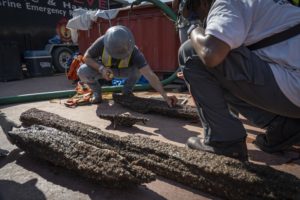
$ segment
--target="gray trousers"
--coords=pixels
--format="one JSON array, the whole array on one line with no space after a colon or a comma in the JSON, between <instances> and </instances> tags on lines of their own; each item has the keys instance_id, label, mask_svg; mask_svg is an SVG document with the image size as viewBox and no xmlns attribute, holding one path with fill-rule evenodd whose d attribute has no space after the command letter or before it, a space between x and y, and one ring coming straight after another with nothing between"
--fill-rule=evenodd
<instances>
[{"instance_id":1,"label":"gray trousers","mask_svg":"<svg viewBox=\"0 0 300 200\"><path fill-rule=\"evenodd\" d=\"M103 78L101 74L97 71L90 67L85 64L84 64L79 67L77 73L81 81L87 83L94 93L95 92L101 95L101 89L102 85L100 84L98 80ZM128 68L116 69L112 68L115 77L123 77L121 78L127 77L123 88L122 91L123 94L130 94L133 90L133 88L136 82L137 82L141 75L137 67L128 67Z\"/></svg>"},{"instance_id":2,"label":"gray trousers","mask_svg":"<svg viewBox=\"0 0 300 200\"><path fill-rule=\"evenodd\" d=\"M179 62L183 69L184 78L195 101L204 130L205 142L208 144L212 142L234 141L243 140L246 136L246 132L240 120L230 114L229 108L232 108L240 113L255 125L261 128L266 128L278 115L293 118L300 118L300 108L289 101L281 91L277 84L269 65L245 47L242 47L232 50L223 62L214 68L209 68L204 65L192 47L190 39L180 47L179 54Z\"/></svg>"}]
</instances>

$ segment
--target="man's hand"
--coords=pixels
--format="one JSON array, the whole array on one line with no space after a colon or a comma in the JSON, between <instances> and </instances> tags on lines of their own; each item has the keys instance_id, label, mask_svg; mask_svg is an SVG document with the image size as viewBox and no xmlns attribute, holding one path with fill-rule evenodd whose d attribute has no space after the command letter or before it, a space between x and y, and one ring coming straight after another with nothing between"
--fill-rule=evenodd
<instances>
[{"instance_id":1,"label":"man's hand","mask_svg":"<svg viewBox=\"0 0 300 200\"><path fill-rule=\"evenodd\" d=\"M0 113L0 125L8 140L13 144L14 144L13 140L11 139L9 135L9 131L13 131L12 130L14 127L19 129L20 125L18 125L14 122L6 118L6 116L2 113Z\"/></svg>"},{"instance_id":2,"label":"man's hand","mask_svg":"<svg viewBox=\"0 0 300 200\"><path fill-rule=\"evenodd\" d=\"M178 100L176 97L177 96L167 96L165 99L169 107L173 107L177 104Z\"/></svg>"},{"instance_id":3,"label":"man's hand","mask_svg":"<svg viewBox=\"0 0 300 200\"><path fill-rule=\"evenodd\" d=\"M104 67L102 70L102 75L104 79L108 81L112 80L114 76L112 70L108 68Z\"/></svg>"}]
</instances>

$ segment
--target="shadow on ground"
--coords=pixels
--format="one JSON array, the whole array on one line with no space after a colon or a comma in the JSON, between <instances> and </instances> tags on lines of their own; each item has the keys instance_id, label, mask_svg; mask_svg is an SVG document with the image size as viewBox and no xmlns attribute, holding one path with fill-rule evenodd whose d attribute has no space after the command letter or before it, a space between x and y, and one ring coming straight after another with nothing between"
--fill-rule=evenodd
<instances>
[{"instance_id":1,"label":"shadow on ground","mask_svg":"<svg viewBox=\"0 0 300 200\"><path fill-rule=\"evenodd\" d=\"M165 200L165 198L154 192L143 185L124 189L103 188L100 184L94 183L75 174L65 169L51 165L51 163L37 159L36 159L25 153L23 153L18 149L14 149L7 157L0 160L0 168L11 162L16 162L17 165L21 166L27 170L36 173L43 178L48 181L73 191L78 191L89 196L93 200L105 200L109 199L120 200L128 199L135 200ZM35 178L23 184L21 184L11 181L4 181L0 180L0 200L12 200L16 199L20 200L25 199L30 199L41 200L46 199L42 192L37 189L35 185L37 181Z\"/></svg>"},{"instance_id":2,"label":"shadow on ground","mask_svg":"<svg viewBox=\"0 0 300 200\"><path fill-rule=\"evenodd\" d=\"M248 150L248 152L250 156L252 161L264 163L267 165L278 166L278 165L289 164L295 164L299 165L299 162L297 163L296 161L300 161L300 154L299 152L295 152L293 149L286 151L271 154L259 150L251 149L252 150Z\"/></svg>"},{"instance_id":3,"label":"shadow on ground","mask_svg":"<svg viewBox=\"0 0 300 200\"><path fill-rule=\"evenodd\" d=\"M100 113L103 114L116 114L129 113L134 116L147 118L150 120L146 124L138 123L136 124L153 129L154 129L153 133L141 129L136 126L135 125L131 128L118 127L117 130L123 131L123 130L130 134L158 135L160 135L167 139L171 141L180 143L185 144L185 143L189 137L197 136L201 133L185 129L185 126L190 124L193 122L189 120L184 120L176 118L170 118L154 114L144 114L135 112L127 109L117 104L109 105L108 107L109 102L106 101L98 105L96 113L98 117ZM112 128L110 125L105 128L110 131ZM201 125L199 121L199 128Z\"/></svg>"},{"instance_id":4,"label":"shadow on ground","mask_svg":"<svg viewBox=\"0 0 300 200\"><path fill-rule=\"evenodd\" d=\"M46 200L46 198L44 194L36 187L37 179L32 179L22 184L13 181L5 180L0 180L0 199L3 200L26 200L30 199L41 200Z\"/></svg>"},{"instance_id":5,"label":"shadow on ground","mask_svg":"<svg viewBox=\"0 0 300 200\"><path fill-rule=\"evenodd\" d=\"M202 197L204 197L208 199L216 200L220 200L219 198L212 196L206 193L202 192L198 190L191 189L188 187L180 183L176 182L172 180L171 180L161 177L156 178L161 181L169 184L177 188L186 189L184 190L189 190L189 191Z\"/></svg>"}]
</instances>

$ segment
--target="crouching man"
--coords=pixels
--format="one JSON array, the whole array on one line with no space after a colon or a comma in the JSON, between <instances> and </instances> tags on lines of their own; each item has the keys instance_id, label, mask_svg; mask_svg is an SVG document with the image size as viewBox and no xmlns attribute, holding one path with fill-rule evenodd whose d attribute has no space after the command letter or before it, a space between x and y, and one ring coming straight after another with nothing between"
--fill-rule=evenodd
<instances>
[{"instance_id":1,"label":"crouching man","mask_svg":"<svg viewBox=\"0 0 300 200\"><path fill-rule=\"evenodd\" d=\"M142 74L146 78L154 89L161 94L161 95L170 107L174 106L177 102L177 98L174 96L168 96L163 87L159 79L151 69L141 51L135 45L135 41L132 33L127 27L119 25L118 26L114 26L108 29L104 35L100 37L89 47L84 56L85 64L81 65L77 72L80 80L88 84L93 92L92 103L99 103L102 101L101 92L101 85L98 80L100 79L104 79L108 81L112 79L114 75L118 75L127 76L122 92L123 94L128 95L132 94L133 88L135 84Z\"/></svg>"},{"instance_id":2,"label":"crouching man","mask_svg":"<svg viewBox=\"0 0 300 200\"><path fill-rule=\"evenodd\" d=\"M291 33L299 32L300 9L287 1L228 0L199 0L200 4L198 10L202 20L206 20L206 26L201 23L192 25L188 31L190 39L182 45L179 51L179 61L183 69L183 74L196 103L204 130L204 138L192 137L188 139L187 146L191 148L210 152L235 158L243 161L247 160L246 132L241 121L230 113L230 109L235 109L255 125L266 130L265 134L259 134L254 142L261 150L271 153L285 150L300 142L300 62L299 58L300 46L300 35L286 34L280 37L280 43L272 38L271 43L263 39L292 28L296 27Z\"/></svg>"}]
</instances>

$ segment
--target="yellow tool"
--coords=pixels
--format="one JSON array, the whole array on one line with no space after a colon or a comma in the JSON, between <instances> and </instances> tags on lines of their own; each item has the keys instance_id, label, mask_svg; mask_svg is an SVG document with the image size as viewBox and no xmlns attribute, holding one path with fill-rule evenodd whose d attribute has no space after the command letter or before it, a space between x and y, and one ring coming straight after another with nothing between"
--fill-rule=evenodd
<instances>
[{"instance_id":1,"label":"yellow tool","mask_svg":"<svg viewBox=\"0 0 300 200\"><path fill-rule=\"evenodd\" d=\"M113 79L114 75L115 74L109 72L107 73L109 78L112 79Z\"/></svg>"}]
</instances>

